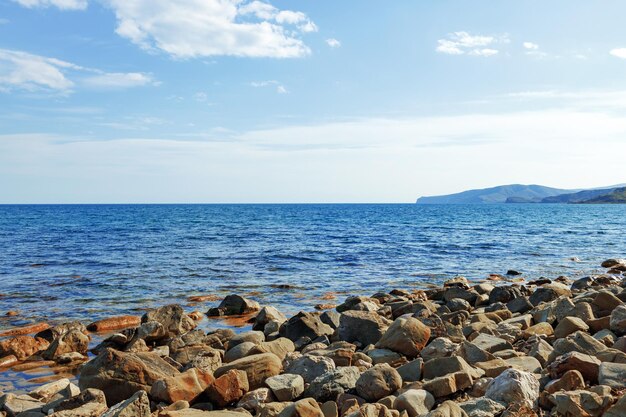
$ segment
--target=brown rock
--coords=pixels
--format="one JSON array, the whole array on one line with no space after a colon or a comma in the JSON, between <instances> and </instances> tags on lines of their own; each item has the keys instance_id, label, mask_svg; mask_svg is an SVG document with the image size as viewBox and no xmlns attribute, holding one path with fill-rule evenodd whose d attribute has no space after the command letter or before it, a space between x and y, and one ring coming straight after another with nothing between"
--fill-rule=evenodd
<instances>
[{"instance_id":1,"label":"brown rock","mask_svg":"<svg viewBox=\"0 0 626 417\"><path fill-rule=\"evenodd\" d=\"M314 399L310 398L305 398L294 403L286 407L280 412L279 417L324 417L324 415L318 404Z\"/></svg>"},{"instance_id":2,"label":"brown rock","mask_svg":"<svg viewBox=\"0 0 626 417\"><path fill-rule=\"evenodd\" d=\"M548 368L550 374L553 378L557 378L571 370L576 370L580 372L586 381L587 380L595 384L598 380L599 367L601 363L597 358L577 352L570 352L561 356L560 356L549 365Z\"/></svg>"},{"instance_id":3,"label":"brown rock","mask_svg":"<svg viewBox=\"0 0 626 417\"><path fill-rule=\"evenodd\" d=\"M0 357L11 355L15 356L19 361L24 360L35 354L40 352L48 348L49 344L47 341L41 338L28 336L17 336L10 339L0 341Z\"/></svg>"},{"instance_id":4,"label":"brown rock","mask_svg":"<svg viewBox=\"0 0 626 417\"><path fill-rule=\"evenodd\" d=\"M263 353L245 357L222 366L215 371L215 376L219 378L221 376L233 369L238 369L246 372L250 389L254 389L261 388L266 378L280 374L282 366L280 359L275 355L271 353Z\"/></svg>"},{"instance_id":5,"label":"brown rock","mask_svg":"<svg viewBox=\"0 0 626 417\"><path fill-rule=\"evenodd\" d=\"M567 370L559 379L551 381L545 386L544 390L548 393L554 393L561 390L568 391L584 389L585 383L583 375L577 370Z\"/></svg>"},{"instance_id":6,"label":"brown rock","mask_svg":"<svg viewBox=\"0 0 626 417\"><path fill-rule=\"evenodd\" d=\"M214 379L211 373L200 370L196 368L191 368L186 371L157 381L152 384L150 395L153 399L170 404L182 400L190 402L194 401L209 385L213 383Z\"/></svg>"},{"instance_id":7,"label":"brown rock","mask_svg":"<svg viewBox=\"0 0 626 417\"><path fill-rule=\"evenodd\" d=\"M369 402L373 402L391 394L397 390L402 386L402 379L397 370L386 364L381 364L373 367L362 373L356 383L356 388L357 394Z\"/></svg>"},{"instance_id":8,"label":"brown rock","mask_svg":"<svg viewBox=\"0 0 626 417\"><path fill-rule=\"evenodd\" d=\"M427 344L431 333L430 328L417 319L412 317L399 317L392 323L376 345L376 347L389 349L403 354L410 358L416 357Z\"/></svg>"},{"instance_id":9,"label":"brown rock","mask_svg":"<svg viewBox=\"0 0 626 417\"><path fill-rule=\"evenodd\" d=\"M244 394L249 390L248 378L245 371L236 369L231 369L219 377L207 388L206 393L211 402L221 408L222 408L241 399Z\"/></svg>"},{"instance_id":10,"label":"brown rock","mask_svg":"<svg viewBox=\"0 0 626 417\"><path fill-rule=\"evenodd\" d=\"M138 327L141 323L141 317L137 316L126 315L122 316L112 317L100 320L92 323L87 326L87 330L94 332L102 332L129 328L134 327Z\"/></svg>"},{"instance_id":11,"label":"brown rock","mask_svg":"<svg viewBox=\"0 0 626 417\"><path fill-rule=\"evenodd\" d=\"M10 329L2 331L0 331L0 337L26 335L40 332L49 328L51 326L46 323L36 323L34 324Z\"/></svg>"},{"instance_id":12,"label":"brown rock","mask_svg":"<svg viewBox=\"0 0 626 417\"><path fill-rule=\"evenodd\" d=\"M72 330L67 333L57 338L51 343L46 351L42 353L42 357L45 359L51 360L56 358L61 355L74 352L77 352L83 355L87 354L90 340L89 336L78 330Z\"/></svg>"}]
</instances>

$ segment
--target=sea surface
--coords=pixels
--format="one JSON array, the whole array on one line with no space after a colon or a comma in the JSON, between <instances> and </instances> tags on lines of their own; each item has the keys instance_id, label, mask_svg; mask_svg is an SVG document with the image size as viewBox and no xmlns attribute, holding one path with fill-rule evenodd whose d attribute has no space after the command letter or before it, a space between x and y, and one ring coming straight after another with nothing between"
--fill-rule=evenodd
<instances>
[{"instance_id":1,"label":"sea surface","mask_svg":"<svg viewBox=\"0 0 626 417\"><path fill-rule=\"evenodd\" d=\"M60 322L75 318L86 321L121 314L139 314L150 307L179 302L189 309L204 311L220 302L189 303L188 296L242 294L290 313L322 303L339 303L348 295L370 294L395 288L420 288L460 274L478 283L492 273L504 274L509 268L521 271L526 279L564 275L574 278L605 271L598 266L605 258L626 256L626 205L422 205L3 205L0 209L0 329L36 321ZM19 316L3 317L9 310L18 310Z\"/></svg>"}]
</instances>

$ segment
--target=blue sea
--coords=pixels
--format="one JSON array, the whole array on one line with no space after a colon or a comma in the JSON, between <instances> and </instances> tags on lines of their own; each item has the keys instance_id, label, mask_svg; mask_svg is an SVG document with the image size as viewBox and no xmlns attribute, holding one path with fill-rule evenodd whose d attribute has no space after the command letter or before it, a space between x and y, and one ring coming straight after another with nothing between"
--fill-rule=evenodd
<instances>
[{"instance_id":1,"label":"blue sea","mask_svg":"<svg viewBox=\"0 0 626 417\"><path fill-rule=\"evenodd\" d=\"M0 205L0 316L10 310L19 310L20 316L0 318L0 328L40 321L57 322L71 319L90 320L121 314L139 314L148 308L174 302L203 312L219 302L189 303L188 296L242 294L290 313L322 303L339 303L349 294L367 294L395 288L422 288L460 274L478 283L492 273L503 274L509 269L520 270L526 279L564 275L574 278L605 271L598 266L605 258L626 256L626 206L614 205L403 205Z\"/></svg>"}]
</instances>

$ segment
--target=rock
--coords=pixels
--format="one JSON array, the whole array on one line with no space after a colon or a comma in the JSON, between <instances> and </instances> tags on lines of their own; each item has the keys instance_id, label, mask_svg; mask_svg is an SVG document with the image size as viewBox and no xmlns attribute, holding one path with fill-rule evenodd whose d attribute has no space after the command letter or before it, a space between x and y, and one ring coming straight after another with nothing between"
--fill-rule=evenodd
<instances>
[{"instance_id":1,"label":"rock","mask_svg":"<svg viewBox=\"0 0 626 417\"><path fill-rule=\"evenodd\" d=\"M268 403L274 400L274 396L269 388L259 388L259 389L245 393L242 397L237 404L237 407L243 408L249 411L254 413L258 412L262 404Z\"/></svg>"},{"instance_id":2,"label":"rock","mask_svg":"<svg viewBox=\"0 0 626 417\"><path fill-rule=\"evenodd\" d=\"M409 389L397 397L394 402L393 408L399 411L406 411L408 416L409 417L424 417L432 409L435 403L435 398L427 391L419 389Z\"/></svg>"},{"instance_id":3,"label":"rock","mask_svg":"<svg viewBox=\"0 0 626 417\"><path fill-rule=\"evenodd\" d=\"M512 348L511 344L505 340L488 334L482 333L475 338L470 341L476 346L485 351L492 353L503 350Z\"/></svg>"},{"instance_id":4,"label":"rock","mask_svg":"<svg viewBox=\"0 0 626 417\"><path fill-rule=\"evenodd\" d=\"M317 402L311 398L305 398L285 407L278 415L280 417L325 417Z\"/></svg>"},{"instance_id":5,"label":"rock","mask_svg":"<svg viewBox=\"0 0 626 417\"><path fill-rule=\"evenodd\" d=\"M182 400L190 402L194 401L214 380L212 374L195 368L191 368L184 372L154 382L151 387L150 395L153 399L169 404Z\"/></svg>"},{"instance_id":6,"label":"rock","mask_svg":"<svg viewBox=\"0 0 626 417\"><path fill-rule=\"evenodd\" d=\"M165 337L175 337L188 332L196 327L196 322L185 313L181 306L173 304L164 306L148 312L141 318L141 322L144 323L155 321L161 324L165 332Z\"/></svg>"},{"instance_id":7,"label":"rock","mask_svg":"<svg viewBox=\"0 0 626 417\"><path fill-rule=\"evenodd\" d=\"M249 355L251 350L256 346L253 342L243 342L231 348L225 352L223 359L224 363L228 363L242 358Z\"/></svg>"},{"instance_id":8,"label":"rock","mask_svg":"<svg viewBox=\"0 0 626 417\"><path fill-rule=\"evenodd\" d=\"M320 376L311 382L309 386L305 390L304 397L312 397L318 401L322 402L336 399L338 395L342 394L347 391L355 388L358 379L360 375L358 368L350 366L338 368Z\"/></svg>"},{"instance_id":9,"label":"rock","mask_svg":"<svg viewBox=\"0 0 626 417\"><path fill-rule=\"evenodd\" d=\"M421 350L420 355L424 360L424 361L428 361L435 358L446 357L450 356L458 350L459 346L458 344L454 343L447 338L443 337L438 337L433 340Z\"/></svg>"},{"instance_id":10,"label":"rock","mask_svg":"<svg viewBox=\"0 0 626 417\"><path fill-rule=\"evenodd\" d=\"M340 318L340 324L337 330L340 339L349 342L359 342L364 346L377 343L381 338L389 326L389 321L378 314L374 312L360 311L350 311L343 312Z\"/></svg>"},{"instance_id":11,"label":"rock","mask_svg":"<svg viewBox=\"0 0 626 417\"><path fill-rule=\"evenodd\" d=\"M385 405L378 403L374 404L365 404L360 407L355 411L351 413L346 415L346 417L393 417L393 415L390 411Z\"/></svg>"},{"instance_id":12,"label":"rock","mask_svg":"<svg viewBox=\"0 0 626 417\"><path fill-rule=\"evenodd\" d=\"M215 376L218 377L233 369L238 369L246 372L250 389L254 390L262 387L266 378L280 374L282 366L280 359L275 355L271 353L264 353L245 357L224 365L215 371Z\"/></svg>"},{"instance_id":13,"label":"rock","mask_svg":"<svg viewBox=\"0 0 626 417\"><path fill-rule=\"evenodd\" d=\"M540 303L544 303L552 301L556 299L561 296L571 297L571 292L569 288L565 285L556 283L552 283L543 286L536 289L530 297L529 300L534 306L538 306Z\"/></svg>"},{"instance_id":14,"label":"rock","mask_svg":"<svg viewBox=\"0 0 626 417\"><path fill-rule=\"evenodd\" d=\"M568 370L558 379L550 381L545 387L544 391L548 393L554 393L561 390L566 391L570 391L577 390L585 388L585 381L583 375L577 370Z\"/></svg>"},{"instance_id":15,"label":"rock","mask_svg":"<svg viewBox=\"0 0 626 417\"><path fill-rule=\"evenodd\" d=\"M607 410L603 416L604 417L622 417L626 416L626 395L623 395L614 405Z\"/></svg>"},{"instance_id":16,"label":"rock","mask_svg":"<svg viewBox=\"0 0 626 417\"><path fill-rule=\"evenodd\" d=\"M550 362L554 360L557 357L569 352L577 352L594 356L608 348L605 345L592 337L592 336L582 331L578 331L564 338L556 340L553 344L553 349L548 360Z\"/></svg>"},{"instance_id":17,"label":"rock","mask_svg":"<svg viewBox=\"0 0 626 417\"><path fill-rule=\"evenodd\" d=\"M579 318L575 317L565 317L557 326L554 330L554 335L557 339L565 337L577 331L588 331L589 327L584 321Z\"/></svg>"},{"instance_id":18,"label":"rock","mask_svg":"<svg viewBox=\"0 0 626 417\"><path fill-rule=\"evenodd\" d=\"M523 296L517 297L508 302L505 306L513 313L525 313L533 308L533 304L529 301L528 297Z\"/></svg>"},{"instance_id":19,"label":"rock","mask_svg":"<svg viewBox=\"0 0 626 417\"><path fill-rule=\"evenodd\" d=\"M6 411L9 416L15 416L21 413L40 411L45 404L42 402L28 395L23 395L7 394L0 398L0 408Z\"/></svg>"},{"instance_id":20,"label":"rock","mask_svg":"<svg viewBox=\"0 0 626 417\"><path fill-rule=\"evenodd\" d=\"M309 313L301 312L292 317L283 324L280 329L280 334L294 342L303 337L307 337L313 340L322 336L329 336L334 333L334 329L322 321L319 314L315 313Z\"/></svg>"},{"instance_id":21,"label":"rock","mask_svg":"<svg viewBox=\"0 0 626 417\"><path fill-rule=\"evenodd\" d=\"M459 345L455 354L464 359L470 363L482 362L489 361L495 359L494 355L480 348L474 344L470 342L465 341Z\"/></svg>"},{"instance_id":22,"label":"rock","mask_svg":"<svg viewBox=\"0 0 626 417\"><path fill-rule=\"evenodd\" d=\"M270 353L274 353L281 361L285 358L288 353L295 351L295 346L293 342L287 338L281 337L275 340L267 342L263 342L257 345L250 350L249 354Z\"/></svg>"},{"instance_id":23,"label":"rock","mask_svg":"<svg viewBox=\"0 0 626 417\"><path fill-rule=\"evenodd\" d=\"M240 400L246 392L248 392L250 387L247 373L245 371L237 369L231 369L217 378L207 389L206 393L211 402L221 408Z\"/></svg>"},{"instance_id":24,"label":"rock","mask_svg":"<svg viewBox=\"0 0 626 417\"><path fill-rule=\"evenodd\" d=\"M385 363L392 365L394 365L402 361L403 358L401 354L395 352L388 349L372 349L367 352L367 356L371 359L371 363L375 365Z\"/></svg>"},{"instance_id":25,"label":"rock","mask_svg":"<svg viewBox=\"0 0 626 417\"><path fill-rule=\"evenodd\" d=\"M12 355L16 357L18 360L22 361L48 348L49 342L43 339L43 338L27 336L18 336L0 341L0 357Z\"/></svg>"},{"instance_id":26,"label":"rock","mask_svg":"<svg viewBox=\"0 0 626 417\"><path fill-rule=\"evenodd\" d=\"M516 356L511 358L506 359L505 362L510 365L514 368L524 371L532 373L540 373L542 369L542 365L539 360L533 357L529 356Z\"/></svg>"},{"instance_id":27,"label":"rock","mask_svg":"<svg viewBox=\"0 0 626 417\"><path fill-rule=\"evenodd\" d=\"M54 409L53 413L48 415L55 417L100 417L107 409L105 394L101 390L89 388L85 390L78 395L60 402Z\"/></svg>"},{"instance_id":28,"label":"rock","mask_svg":"<svg viewBox=\"0 0 626 417\"><path fill-rule=\"evenodd\" d=\"M494 417L499 415L506 408L501 403L497 402L485 397L480 398L472 399L468 401L459 403L459 406L467 413L468 417Z\"/></svg>"},{"instance_id":29,"label":"rock","mask_svg":"<svg viewBox=\"0 0 626 417\"><path fill-rule=\"evenodd\" d=\"M626 304L621 304L615 308L611 313L610 318L610 329L618 335L624 335L626 332Z\"/></svg>"},{"instance_id":30,"label":"rock","mask_svg":"<svg viewBox=\"0 0 626 417\"><path fill-rule=\"evenodd\" d=\"M54 340L42 354L43 359L53 360L59 356L68 353L77 352L83 355L86 355L89 347L90 338L82 332L78 330L72 330Z\"/></svg>"},{"instance_id":31,"label":"rock","mask_svg":"<svg viewBox=\"0 0 626 417\"><path fill-rule=\"evenodd\" d=\"M103 319L92 323L87 326L87 330L94 332L105 332L115 330L137 327L141 324L141 317L137 316L126 315L124 316L120 316Z\"/></svg>"},{"instance_id":32,"label":"rock","mask_svg":"<svg viewBox=\"0 0 626 417\"><path fill-rule=\"evenodd\" d=\"M143 390L137 392L128 399L115 405L100 417L150 417L151 415L150 404L147 393Z\"/></svg>"},{"instance_id":33,"label":"rock","mask_svg":"<svg viewBox=\"0 0 626 417\"><path fill-rule=\"evenodd\" d=\"M533 336L550 336L554 334L554 330L551 324L546 322L542 322L531 326L524 330L521 335L522 338L527 339Z\"/></svg>"},{"instance_id":34,"label":"rock","mask_svg":"<svg viewBox=\"0 0 626 417\"><path fill-rule=\"evenodd\" d=\"M94 359L83 365L79 378L79 385L82 391L88 388L97 388L104 391L108 402L112 405L126 400L136 392L142 390L150 392L152 386L156 381L177 375L179 371L157 355L153 353L126 353L107 348Z\"/></svg>"},{"instance_id":35,"label":"rock","mask_svg":"<svg viewBox=\"0 0 626 417\"><path fill-rule=\"evenodd\" d=\"M398 352L410 358L416 357L426 345L430 337L430 328L414 317L399 317L391 324L380 340L376 343L376 347L389 349L393 351Z\"/></svg>"},{"instance_id":36,"label":"rock","mask_svg":"<svg viewBox=\"0 0 626 417\"><path fill-rule=\"evenodd\" d=\"M272 321L282 323L288 320L278 309L271 306L264 306L259 312L255 318L252 330L262 330L265 328L266 324Z\"/></svg>"},{"instance_id":37,"label":"rock","mask_svg":"<svg viewBox=\"0 0 626 417\"><path fill-rule=\"evenodd\" d=\"M267 378L264 383L269 387L276 398L280 401L293 401L299 397L304 391L304 380L300 375L290 374L287 373Z\"/></svg>"},{"instance_id":38,"label":"rock","mask_svg":"<svg viewBox=\"0 0 626 417\"><path fill-rule=\"evenodd\" d=\"M422 358L418 358L401 366L397 368L397 370L401 377L402 381L409 382L417 381L421 379L423 362Z\"/></svg>"},{"instance_id":39,"label":"rock","mask_svg":"<svg viewBox=\"0 0 626 417\"><path fill-rule=\"evenodd\" d=\"M524 296L523 295L520 290L517 286L500 286L494 288L489 294L489 304L494 304L500 302L505 304L516 298Z\"/></svg>"},{"instance_id":40,"label":"rock","mask_svg":"<svg viewBox=\"0 0 626 417\"><path fill-rule=\"evenodd\" d=\"M530 407L534 407L539 395L539 383L532 374L514 369L510 369L503 372L492 381L488 387L485 396L493 400L509 404L516 403L526 404Z\"/></svg>"},{"instance_id":41,"label":"rock","mask_svg":"<svg viewBox=\"0 0 626 417\"><path fill-rule=\"evenodd\" d=\"M552 409L558 415L571 416L582 416L599 417L604 411L610 403L610 399L589 391L580 390L574 391L563 391L554 393L549 396L550 401L556 406Z\"/></svg>"},{"instance_id":42,"label":"rock","mask_svg":"<svg viewBox=\"0 0 626 417\"><path fill-rule=\"evenodd\" d=\"M467 413L455 402L449 400L442 403L434 410L428 413L426 417L468 417Z\"/></svg>"},{"instance_id":43,"label":"rock","mask_svg":"<svg viewBox=\"0 0 626 417\"><path fill-rule=\"evenodd\" d=\"M596 357L573 351L558 357L548 366L548 369L552 378L559 378L566 372L572 370L576 370L580 372L585 379L594 383L598 381L599 369L601 362Z\"/></svg>"},{"instance_id":44,"label":"rock","mask_svg":"<svg viewBox=\"0 0 626 417\"><path fill-rule=\"evenodd\" d=\"M10 367L18 363L19 361L15 355L6 355L8 356L1 357L0 360L0 368L5 368Z\"/></svg>"},{"instance_id":45,"label":"rock","mask_svg":"<svg viewBox=\"0 0 626 417\"><path fill-rule=\"evenodd\" d=\"M79 321L73 321L64 323L50 327L36 334L35 337L39 337L44 339L50 342L71 331L76 330L86 334L87 330L85 326Z\"/></svg>"},{"instance_id":46,"label":"rock","mask_svg":"<svg viewBox=\"0 0 626 417\"><path fill-rule=\"evenodd\" d=\"M265 341L265 334L261 331L247 331L238 334L232 337L228 342L228 350L232 349L238 345L244 343L251 343L255 346Z\"/></svg>"},{"instance_id":47,"label":"rock","mask_svg":"<svg viewBox=\"0 0 626 417\"><path fill-rule=\"evenodd\" d=\"M423 379L431 379L459 372L466 372L473 378L480 378L484 373L472 367L462 358L458 356L454 356L452 357L448 357L436 358L426 362L423 366Z\"/></svg>"},{"instance_id":48,"label":"rock","mask_svg":"<svg viewBox=\"0 0 626 417\"><path fill-rule=\"evenodd\" d=\"M315 379L335 369L336 367L334 362L330 358L319 356L314 356L304 355L287 363L285 367L285 372L288 373L301 375L306 383L310 383Z\"/></svg>"},{"instance_id":49,"label":"rock","mask_svg":"<svg viewBox=\"0 0 626 417\"><path fill-rule=\"evenodd\" d=\"M387 364L378 364L362 373L356 382L356 391L359 396L370 402L375 402L382 398L391 394L397 390L402 386L402 379L398 371Z\"/></svg>"},{"instance_id":50,"label":"rock","mask_svg":"<svg viewBox=\"0 0 626 417\"><path fill-rule=\"evenodd\" d=\"M604 268L614 268L621 265L626 265L626 260L624 259L618 259L612 258L604 261L601 265Z\"/></svg>"},{"instance_id":51,"label":"rock","mask_svg":"<svg viewBox=\"0 0 626 417\"><path fill-rule=\"evenodd\" d=\"M69 388L71 392L76 396L81 391L73 384L72 384L68 378L63 378L46 384L45 384L35 389L28 394L31 397L44 402L47 403L54 397L61 392Z\"/></svg>"},{"instance_id":52,"label":"rock","mask_svg":"<svg viewBox=\"0 0 626 417\"><path fill-rule=\"evenodd\" d=\"M622 389L626 388L626 364L620 363L604 362L600 364L599 369L598 380L599 384L609 386L614 389Z\"/></svg>"},{"instance_id":53,"label":"rock","mask_svg":"<svg viewBox=\"0 0 626 417\"><path fill-rule=\"evenodd\" d=\"M224 299L216 309L210 309L207 315L212 316L227 315L225 316L236 315L240 315L252 313L260 310L260 306L257 302L240 296L235 294L231 294L224 298Z\"/></svg>"},{"instance_id":54,"label":"rock","mask_svg":"<svg viewBox=\"0 0 626 417\"><path fill-rule=\"evenodd\" d=\"M40 332L47 329L51 326L46 323L41 322L20 327L16 327L5 330L0 331L0 337L17 336L22 335L26 335Z\"/></svg>"},{"instance_id":55,"label":"rock","mask_svg":"<svg viewBox=\"0 0 626 417\"><path fill-rule=\"evenodd\" d=\"M83 362L88 360L87 356L77 352L71 352L69 353L65 353L60 355L55 358L55 361L59 364L68 364L78 362Z\"/></svg>"}]
</instances>

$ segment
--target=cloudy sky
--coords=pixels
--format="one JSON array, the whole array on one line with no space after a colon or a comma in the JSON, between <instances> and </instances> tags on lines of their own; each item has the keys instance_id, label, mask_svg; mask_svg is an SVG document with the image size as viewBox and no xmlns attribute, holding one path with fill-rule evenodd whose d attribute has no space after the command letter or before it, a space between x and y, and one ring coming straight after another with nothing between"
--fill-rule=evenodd
<instances>
[{"instance_id":1,"label":"cloudy sky","mask_svg":"<svg viewBox=\"0 0 626 417\"><path fill-rule=\"evenodd\" d=\"M433 1L308 0L286 1L210 0L0 0L0 203L135 202L411 202L421 195L441 194L507 183L536 183L565 188L592 187L626 182L623 161L626 149L626 4L621 0Z\"/></svg>"}]
</instances>

